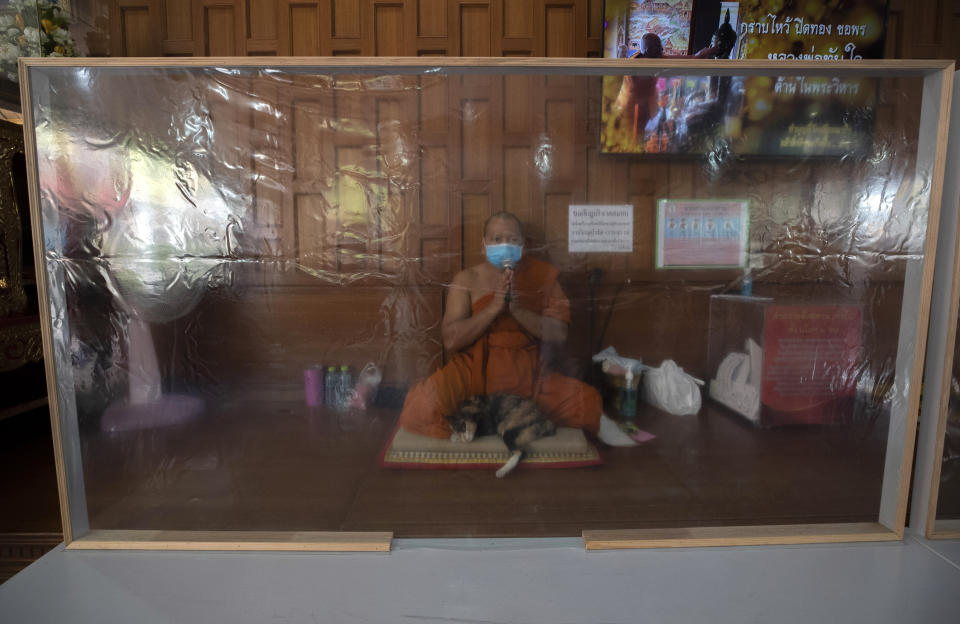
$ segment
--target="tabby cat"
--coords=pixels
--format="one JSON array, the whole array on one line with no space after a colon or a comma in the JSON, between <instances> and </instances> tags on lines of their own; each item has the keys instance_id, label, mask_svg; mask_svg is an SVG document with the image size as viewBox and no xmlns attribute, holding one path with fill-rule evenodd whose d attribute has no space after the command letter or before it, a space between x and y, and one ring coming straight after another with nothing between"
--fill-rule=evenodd
<instances>
[{"instance_id":1,"label":"tabby cat","mask_svg":"<svg viewBox=\"0 0 960 624\"><path fill-rule=\"evenodd\" d=\"M511 452L511 457L496 473L497 478L502 478L514 469L523 457L529 444L538 439L555 433L556 425L542 414L532 400L512 395L493 394L484 396L474 396L461 403L453 414L447 418L453 431L451 440L457 442L469 442L477 436L498 434Z\"/></svg>"}]
</instances>

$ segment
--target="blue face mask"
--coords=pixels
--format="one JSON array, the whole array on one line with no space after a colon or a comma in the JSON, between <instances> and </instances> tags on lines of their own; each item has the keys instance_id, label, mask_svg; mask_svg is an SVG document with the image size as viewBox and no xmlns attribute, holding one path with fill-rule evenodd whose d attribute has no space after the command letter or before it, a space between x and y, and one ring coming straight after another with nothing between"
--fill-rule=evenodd
<instances>
[{"instance_id":1,"label":"blue face mask","mask_svg":"<svg viewBox=\"0 0 960 624\"><path fill-rule=\"evenodd\" d=\"M488 261L499 269L504 269L504 263L510 263L515 268L522 256L522 246L511 244L498 244L494 245L485 245L486 255Z\"/></svg>"}]
</instances>

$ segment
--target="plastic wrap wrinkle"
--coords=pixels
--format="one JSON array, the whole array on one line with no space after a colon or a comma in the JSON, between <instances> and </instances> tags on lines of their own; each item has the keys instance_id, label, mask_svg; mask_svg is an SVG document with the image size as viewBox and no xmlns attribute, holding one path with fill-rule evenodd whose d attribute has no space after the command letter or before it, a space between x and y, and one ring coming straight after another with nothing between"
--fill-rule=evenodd
<instances>
[{"instance_id":1,"label":"plastic wrap wrinkle","mask_svg":"<svg viewBox=\"0 0 960 624\"><path fill-rule=\"evenodd\" d=\"M59 393L75 400L92 526L107 528L321 529L396 528L414 535L572 535L580 528L709 524L720 518L767 521L761 502L776 499L770 518L816 518L817 488L833 507L823 517L862 518L876 512L890 406L908 397L907 379L895 379L907 265L924 260L931 175L915 170L920 82L903 79L905 93L878 77L875 111L856 106L856 127L870 126L870 149L829 156L744 155L734 138L718 135L689 155L604 153L598 141L605 91L600 76L430 69L397 75L270 68L42 69L49 91L34 94L41 204L51 300L51 313L71 375L58 375ZM724 356L744 352L748 336L771 356L755 374L794 376L763 388L792 396L798 386L823 401L784 400L770 422L801 427L749 428L735 411L712 399L706 386L695 418L671 419L651 407L640 408L634 423L658 437L639 451L611 451L604 467L519 471L494 489L492 475L475 471L390 471L376 465L402 414L406 393L463 354L444 350L442 330L460 270L484 265L485 219L504 209L522 221L524 259L551 267L569 313L565 344L537 342L536 384L550 372L584 383L613 418L612 389L589 357L607 344L653 367L670 360L697 379L717 380ZM745 260L742 264L655 269L658 200L750 201ZM571 253L569 206L633 205L631 253ZM331 389L305 380L357 381L369 361L383 376L378 394L361 409L336 409L322 397ZM808 348L790 340L828 324L809 321L856 308L848 330L811 338ZM721 296L742 294L745 308L723 312ZM861 493L852 499L830 485L830 478ZM803 363L791 369L787 357L771 365L778 348ZM517 505L517 519L504 518L506 504ZM648 490L635 480L638 474L652 475Z\"/></svg>"}]
</instances>

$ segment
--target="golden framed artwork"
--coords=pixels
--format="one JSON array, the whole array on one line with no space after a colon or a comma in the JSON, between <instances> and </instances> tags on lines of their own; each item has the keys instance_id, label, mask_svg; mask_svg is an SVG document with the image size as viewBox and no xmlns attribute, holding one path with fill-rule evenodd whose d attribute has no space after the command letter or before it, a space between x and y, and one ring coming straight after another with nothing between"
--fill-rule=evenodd
<instances>
[{"instance_id":1,"label":"golden framed artwork","mask_svg":"<svg viewBox=\"0 0 960 624\"><path fill-rule=\"evenodd\" d=\"M953 64L939 61L815 62L542 59L294 58L21 59L21 79L45 357L67 548L388 550L393 538L582 536L589 549L898 540L904 532L937 242ZM655 263L657 198L750 200L748 266L659 269ZM657 134L637 153L603 153L599 135L618 126L620 100L646 106ZM570 248L571 210L616 206L618 221L576 230L587 244ZM703 244L699 223L676 231L686 250ZM604 76L614 76L625 97L605 97Z\"/></svg>"}]
</instances>

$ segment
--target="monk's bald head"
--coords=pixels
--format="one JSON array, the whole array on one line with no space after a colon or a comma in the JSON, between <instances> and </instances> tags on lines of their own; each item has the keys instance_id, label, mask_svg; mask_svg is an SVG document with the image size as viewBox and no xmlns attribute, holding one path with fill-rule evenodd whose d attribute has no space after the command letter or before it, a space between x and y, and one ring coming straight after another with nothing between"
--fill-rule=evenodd
<instances>
[{"instance_id":1,"label":"monk's bald head","mask_svg":"<svg viewBox=\"0 0 960 624\"><path fill-rule=\"evenodd\" d=\"M483 231L484 239L488 236L490 225L496 221L506 223L511 223L515 226L518 235L522 238L523 234L523 229L520 220L512 213L506 211L502 211L492 215L485 221Z\"/></svg>"}]
</instances>

